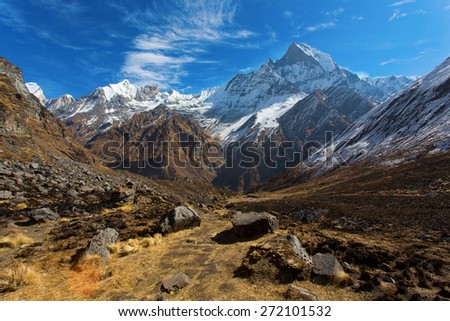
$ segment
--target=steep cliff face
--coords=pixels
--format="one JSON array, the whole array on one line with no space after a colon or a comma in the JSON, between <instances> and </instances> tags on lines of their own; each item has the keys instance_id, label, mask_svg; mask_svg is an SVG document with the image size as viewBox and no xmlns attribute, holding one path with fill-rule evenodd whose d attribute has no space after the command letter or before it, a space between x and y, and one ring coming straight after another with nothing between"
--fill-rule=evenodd
<instances>
[{"instance_id":1,"label":"steep cliff face","mask_svg":"<svg viewBox=\"0 0 450 321\"><path fill-rule=\"evenodd\" d=\"M70 158L74 160L85 162L92 162L93 155L80 145L73 139L63 123L50 113L40 102L35 96L30 93L24 83L20 69L14 66L3 58L0 58L0 132L2 153L0 153L0 157L7 157L13 155L27 158L36 155L44 158L61 157Z\"/></svg>"}]
</instances>

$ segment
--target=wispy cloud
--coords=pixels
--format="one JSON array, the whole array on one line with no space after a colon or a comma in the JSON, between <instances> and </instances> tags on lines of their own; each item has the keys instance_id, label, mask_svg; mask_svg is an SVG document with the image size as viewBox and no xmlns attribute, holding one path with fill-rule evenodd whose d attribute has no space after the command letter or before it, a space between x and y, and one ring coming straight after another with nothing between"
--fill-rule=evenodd
<instances>
[{"instance_id":1,"label":"wispy cloud","mask_svg":"<svg viewBox=\"0 0 450 321\"><path fill-rule=\"evenodd\" d=\"M394 58L384 61L380 62L380 64L378 65L383 66L396 62L398 60Z\"/></svg>"},{"instance_id":2,"label":"wispy cloud","mask_svg":"<svg viewBox=\"0 0 450 321\"><path fill-rule=\"evenodd\" d=\"M27 23L22 15L19 11L15 9L15 7L8 3L4 1L0 1L0 22L9 27L19 32L24 32L27 27Z\"/></svg>"},{"instance_id":3,"label":"wispy cloud","mask_svg":"<svg viewBox=\"0 0 450 321\"><path fill-rule=\"evenodd\" d=\"M450 5L448 5L443 9L447 10L450 10Z\"/></svg>"},{"instance_id":4,"label":"wispy cloud","mask_svg":"<svg viewBox=\"0 0 450 321\"><path fill-rule=\"evenodd\" d=\"M87 9L78 2L73 0L33 0L30 2L34 5L42 7L56 12L60 15L66 17L76 15L83 12Z\"/></svg>"},{"instance_id":5,"label":"wispy cloud","mask_svg":"<svg viewBox=\"0 0 450 321\"><path fill-rule=\"evenodd\" d=\"M380 62L379 66L384 66L395 63L396 64L406 64L411 63L420 59L426 56L429 52L434 51L433 49L425 49L421 51L418 54L413 57L400 59L401 58L392 58L388 60Z\"/></svg>"},{"instance_id":6,"label":"wispy cloud","mask_svg":"<svg viewBox=\"0 0 450 321\"><path fill-rule=\"evenodd\" d=\"M146 10L130 10L123 7L118 8L125 13L125 22L143 32L134 39L132 51L127 52L125 61L121 71L128 77L141 84L148 83L156 84L162 88L167 88L182 83L182 78L188 75L186 68L189 64L198 63L212 63L201 58L203 53L207 53L210 45L232 45L240 46L235 41L250 38L256 34L251 31L238 28L234 22L236 7L231 0L210 1L206 0L186 0L177 2L175 6L168 7L163 1Z\"/></svg>"},{"instance_id":7,"label":"wispy cloud","mask_svg":"<svg viewBox=\"0 0 450 321\"><path fill-rule=\"evenodd\" d=\"M328 29L336 27L336 22L334 21L329 21L331 22L321 23L316 25L310 26L306 28L308 31L312 32L325 29Z\"/></svg>"},{"instance_id":8,"label":"wispy cloud","mask_svg":"<svg viewBox=\"0 0 450 321\"><path fill-rule=\"evenodd\" d=\"M283 15L289 18L292 18L293 17L293 13L291 11L287 10L283 12Z\"/></svg>"},{"instance_id":9,"label":"wispy cloud","mask_svg":"<svg viewBox=\"0 0 450 321\"><path fill-rule=\"evenodd\" d=\"M352 20L359 21L361 21L365 19L365 17L363 16L358 16L354 15L353 17L352 15Z\"/></svg>"},{"instance_id":10,"label":"wispy cloud","mask_svg":"<svg viewBox=\"0 0 450 321\"><path fill-rule=\"evenodd\" d=\"M390 22L392 22L394 20L401 19L399 18L405 17L409 14L405 13L403 13L398 9L394 9L393 13L389 19L387 20Z\"/></svg>"},{"instance_id":11,"label":"wispy cloud","mask_svg":"<svg viewBox=\"0 0 450 321\"><path fill-rule=\"evenodd\" d=\"M341 8L338 8L334 10L325 12L326 15L330 17L336 17L340 15L345 11L344 8L340 7Z\"/></svg>"},{"instance_id":12,"label":"wispy cloud","mask_svg":"<svg viewBox=\"0 0 450 321\"><path fill-rule=\"evenodd\" d=\"M413 3L417 1L414 0L403 0L396 2L389 5L389 7L393 7L400 6L410 3Z\"/></svg>"}]
</instances>

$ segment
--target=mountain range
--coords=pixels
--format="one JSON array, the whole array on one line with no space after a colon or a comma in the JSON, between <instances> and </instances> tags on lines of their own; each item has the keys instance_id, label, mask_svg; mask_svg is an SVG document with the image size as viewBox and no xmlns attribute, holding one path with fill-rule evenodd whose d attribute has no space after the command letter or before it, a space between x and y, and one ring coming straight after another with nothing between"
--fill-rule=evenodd
<instances>
[{"instance_id":1,"label":"mountain range","mask_svg":"<svg viewBox=\"0 0 450 321\"><path fill-rule=\"evenodd\" d=\"M393 77L365 80L336 65L329 56L304 44L293 44L281 59L268 62L255 71L232 78L227 84L193 95L165 92L154 86L136 86L127 81L102 87L77 100L68 95L48 100L37 84L24 85L21 70L0 57L0 253L0 300L303 300L450 300L449 222L450 216L450 57L420 79Z\"/></svg>"},{"instance_id":2,"label":"mountain range","mask_svg":"<svg viewBox=\"0 0 450 321\"><path fill-rule=\"evenodd\" d=\"M307 45L292 43L285 54L275 62L270 59L259 68L247 74L238 74L223 85L190 95L181 94L176 91L162 92L158 87L149 85L141 87L131 84L128 80L95 89L92 93L75 100L69 94L55 99L46 99L41 89L35 83L27 84L29 89L47 108L67 125L78 141L88 147L98 145L95 141L110 136L112 132L135 126L136 114L145 113L147 121L140 125L145 127L164 117L163 113L148 113L163 106L175 114L191 120L192 132L199 132L197 128L201 128L206 135L203 141L214 141L223 146L233 143L245 146L246 151L225 152L223 162L238 164L248 158L248 154L252 149L261 161L250 168L239 166L215 168L216 173L212 176L209 169L205 173L216 185L242 191L253 189L285 170L283 164L298 151L304 152L302 158L311 151L302 149L307 142L326 144L326 132L331 132L342 147L342 137L348 137L358 132L362 125L369 123L368 117L382 117L379 110L390 109L397 96L410 87L433 78L433 73L425 78L397 76L374 78L361 77L339 66L329 55ZM268 156L267 151L273 142L293 142L293 149L285 149L285 155ZM367 151L346 148L349 154L371 154ZM446 135L447 128L440 126L437 140ZM421 129L416 125L403 133L410 135ZM180 175L191 179L199 175L195 173ZM152 171L139 170L141 174L152 176ZM402 124L398 117L389 116L395 123ZM266 166L269 159L275 162L276 166ZM409 117L425 115L416 115L413 111L408 112ZM163 127L171 122L158 121ZM103 156L97 147L97 156ZM429 127L424 127L424 131L428 132ZM403 122L411 122L410 117ZM173 129L165 128L167 133ZM440 112L446 111L445 106ZM399 140L407 138L400 136Z\"/></svg>"}]
</instances>

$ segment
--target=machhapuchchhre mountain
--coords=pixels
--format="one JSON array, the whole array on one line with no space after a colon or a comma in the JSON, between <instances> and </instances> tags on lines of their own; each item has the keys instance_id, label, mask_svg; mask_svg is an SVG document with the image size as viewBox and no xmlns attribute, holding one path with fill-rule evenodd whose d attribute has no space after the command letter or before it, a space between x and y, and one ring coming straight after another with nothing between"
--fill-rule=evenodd
<instances>
[{"instance_id":1,"label":"machhapuchchhre mountain","mask_svg":"<svg viewBox=\"0 0 450 321\"><path fill-rule=\"evenodd\" d=\"M37 83L24 83L20 69L0 58L0 300L448 300L450 296L449 223L450 215L450 58L422 77L363 78L339 66L331 56L307 45L292 43L280 60L268 60L259 68L246 74L238 74L225 84L191 95L163 91L154 85L136 86L127 80L98 88L79 99L68 95L48 99Z\"/></svg>"}]
</instances>

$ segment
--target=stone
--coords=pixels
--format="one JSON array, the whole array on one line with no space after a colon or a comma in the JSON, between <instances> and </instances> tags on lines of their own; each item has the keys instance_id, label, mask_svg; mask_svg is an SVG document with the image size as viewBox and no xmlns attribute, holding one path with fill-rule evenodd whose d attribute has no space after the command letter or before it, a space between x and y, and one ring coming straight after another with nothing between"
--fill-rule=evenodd
<instances>
[{"instance_id":1,"label":"stone","mask_svg":"<svg viewBox=\"0 0 450 321\"><path fill-rule=\"evenodd\" d=\"M303 288L298 287L294 285L289 285L288 289L287 290L284 295L287 300L298 301L317 301L318 299L316 295L307 290Z\"/></svg>"},{"instance_id":2,"label":"stone","mask_svg":"<svg viewBox=\"0 0 450 321\"><path fill-rule=\"evenodd\" d=\"M0 167L0 175L8 176L12 175L12 171L9 170L2 167Z\"/></svg>"},{"instance_id":3,"label":"stone","mask_svg":"<svg viewBox=\"0 0 450 321\"><path fill-rule=\"evenodd\" d=\"M386 275L383 275L381 279L383 282L395 284L396 283L393 277L389 275L385 274Z\"/></svg>"},{"instance_id":4,"label":"stone","mask_svg":"<svg viewBox=\"0 0 450 321\"><path fill-rule=\"evenodd\" d=\"M76 190L70 189L66 192L66 194L67 196L73 199L77 199L79 196L78 192L74 191Z\"/></svg>"},{"instance_id":5,"label":"stone","mask_svg":"<svg viewBox=\"0 0 450 321\"><path fill-rule=\"evenodd\" d=\"M32 210L28 213L28 217L30 221L31 222L35 224L45 223L47 222L54 221L60 218L60 216L49 208L41 208Z\"/></svg>"},{"instance_id":6,"label":"stone","mask_svg":"<svg viewBox=\"0 0 450 321\"><path fill-rule=\"evenodd\" d=\"M88 186L83 186L79 189L80 193L84 194L88 194L92 193L95 189L94 187Z\"/></svg>"},{"instance_id":7,"label":"stone","mask_svg":"<svg viewBox=\"0 0 450 321\"><path fill-rule=\"evenodd\" d=\"M10 201L15 204L24 203L27 201L27 198L26 198L22 196L17 196Z\"/></svg>"},{"instance_id":8,"label":"stone","mask_svg":"<svg viewBox=\"0 0 450 321\"><path fill-rule=\"evenodd\" d=\"M191 228L201 226L201 219L199 215L192 209L185 206L179 206L166 213L162 218L159 225L161 233L165 234Z\"/></svg>"},{"instance_id":9,"label":"stone","mask_svg":"<svg viewBox=\"0 0 450 321\"><path fill-rule=\"evenodd\" d=\"M261 279L283 283L288 283L297 280L307 280L310 276L312 268L312 259L303 247L298 239L295 235L286 235L284 236L278 236L250 248L244 260L240 269L244 276L247 276L256 281Z\"/></svg>"},{"instance_id":10,"label":"stone","mask_svg":"<svg viewBox=\"0 0 450 321\"><path fill-rule=\"evenodd\" d=\"M313 269L313 273L318 276L325 278L330 279L339 275L345 273L342 266L333 254L329 253L324 254L322 253L318 253L312 257Z\"/></svg>"},{"instance_id":11,"label":"stone","mask_svg":"<svg viewBox=\"0 0 450 321\"><path fill-rule=\"evenodd\" d=\"M272 233L279 229L279 225L278 221L276 217L268 213L241 213L239 212L232 220L233 227L235 232L238 237L249 237L260 236L268 233Z\"/></svg>"},{"instance_id":12,"label":"stone","mask_svg":"<svg viewBox=\"0 0 450 321\"><path fill-rule=\"evenodd\" d=\"M113 228L108 228L101 231L96 235L92 238L89 244L84 253L84 255L97 255L103 258L104 261L107 262L109 261L109 250L108 246L116 242L120 234Z\"/></svg>"},{"instance_id":13,"label":"stone","mask_svg":"<svg viewBox=\"0 0 450 321\"><path fill-rule=\"evenodd\" d=\"M177 291L185 287L191 283L189 276L182 272L179 273L162 282L162 289L167 292L169 293L172 291Z\"/></svg>"},{"instance_id":14,"label":"stone","mask_svg":"<svg viewBox=\"0 0 450 321\"><path fill-rule=\"evenodd\" d=\"M299 211L292 214L293 218L294 218L300 221L307 223L317 222L320 218L328 212L328 210L319 208L314 208L312 209L304 209Z\"/></svg>"},{"instance_id":15,"label":"stone","mask_svg":"<svg viewBox=\"0 0 450 321\"><path fill-rule=\"evenodd\" d=\"M128 200L135 195L135 190L127 188L118 188L114 190L113 190L111 194L111 201L114 202L119 202L125 200L125 201Z\"/></svg>"},{"instance_id":16,"label":"stone","mask_svg":"<svg viewBox=\"0 0 450 321\"><path fill-rule=\"evenodd\" d=\"M38 169L40 167L38 163L30 163L29 167L32 169Z\"/></svg>"},{"instance_id":17,"label":"stone","mask_svg":"<svg viewBox=\"0 0 450 321\"><path fill-rule=\"evenodd\" d=\"M0 190L0 200L7 200L11 199L13 195L12 196L12 192L5 190Z\"/></svg>"}]
</instances>

